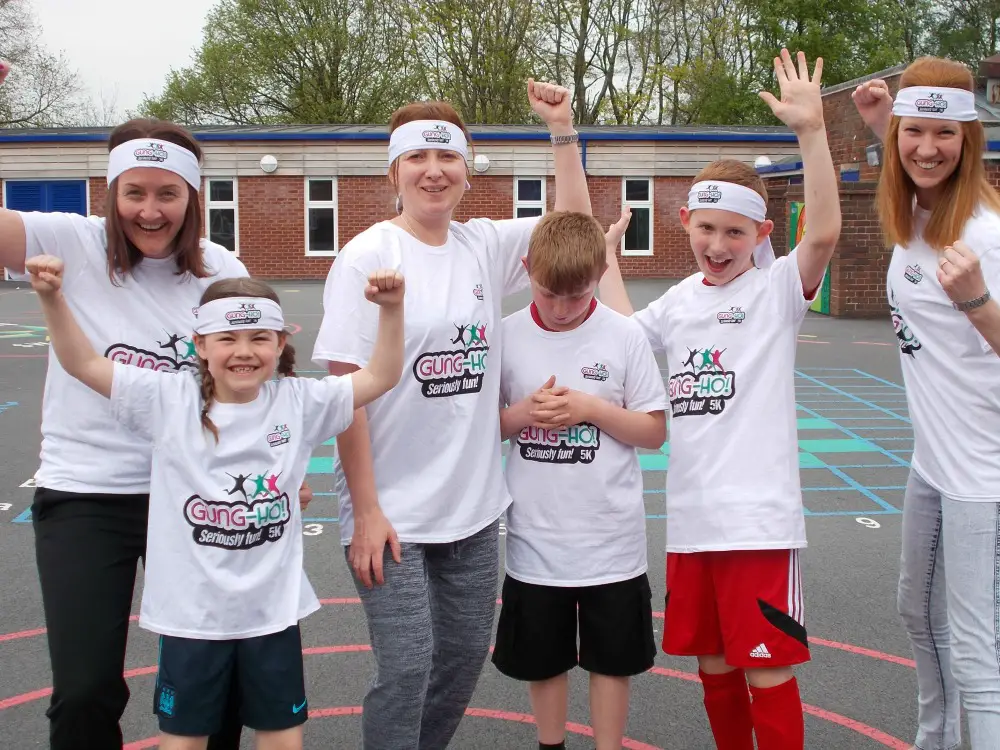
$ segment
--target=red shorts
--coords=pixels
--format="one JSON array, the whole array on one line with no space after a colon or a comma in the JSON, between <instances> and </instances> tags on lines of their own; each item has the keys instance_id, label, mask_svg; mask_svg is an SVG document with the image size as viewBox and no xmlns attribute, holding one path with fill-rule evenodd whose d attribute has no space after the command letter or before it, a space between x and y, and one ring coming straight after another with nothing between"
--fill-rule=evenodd
<instances>
[{"instance_id":1,"label":"red shorts","mask_svg":"<svg viewBox=\"0 0 1000 750\"><path fill-rule=\"evenodd\" d=\"M663 650L668 654L686 656L724 655L727 663L735 668L770 668L796 665L810 660L804 613L798 549L679 553L667 553L667 590L664 618Z\"/></svg>"}]
</instances>

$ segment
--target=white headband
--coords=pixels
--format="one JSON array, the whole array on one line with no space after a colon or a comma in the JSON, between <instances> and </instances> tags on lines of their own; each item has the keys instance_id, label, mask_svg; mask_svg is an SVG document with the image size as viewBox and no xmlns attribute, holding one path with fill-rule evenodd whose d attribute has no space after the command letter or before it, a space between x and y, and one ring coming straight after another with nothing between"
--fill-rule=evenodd
<instances>
[{"instance_id":1,"label":"white headband","mask_svg":"<svg viewBox=\"0 0 1000 750\"><path fill-rule=\"evenodd\" d=\"M960 121L973 121L978 120L975 104L975 98L972 92L962 89L942 87L908 87L899 90L893 105L892 114L901 117L912 117Z\"/></svg>"},{"instance_id":2,"label":"white headband","mask_svg":"<svg viewBox=\"0 0 1000 750\"><path fill-rule=\"evenodd\" d=\"M137 139L125 142L114 148L109 155L107 180L108 184L128 170L139 167L147 167L163 169L177 174L196 190L200 192L201 182L201 173L197 158L194 153L182 147L167 141L152 139Z\"/></svg>"},{"instance_id":3,"label":"white headband","mask_svg":"<svg viewBox=\"0 0 1000 750\"><path fill-rule=\"evenodd\" d=\"M450 122L427 120L410 121L400 126L391 132L388 154L388 163L389 167L402 154L415 150L434 149L454 151L468 159L468 147L466 138L462 129Z\"/></svg>"},{"instance_id":4,"label":"white headband","mask_svg":"<svg viewBox=\"0 0 1000 750\"><path fill-rule=\"evenodd\" d=\"M237 330L267 330L284 331L284 322L281 307L270 299L255 297L232 297L213 300L197 308L196 315L197 321L194 332L201 335Z\"/></svg>"},{"instance_id":5,"label":"white headband","mask_svg":"<svg viewBox=\"0 0 1000 750\"><path fill-rule=\"evenodd\" d=\"M729 182L702 181L694 184L690 190L688 198L688 211L706 208L727 211L739 214L759 223L766 220L766 205L761 195L752 189ZM769 235L754 251L754 263L760 269L766 268L774 262L775 256Z\"/></svg>"}]
</instances>

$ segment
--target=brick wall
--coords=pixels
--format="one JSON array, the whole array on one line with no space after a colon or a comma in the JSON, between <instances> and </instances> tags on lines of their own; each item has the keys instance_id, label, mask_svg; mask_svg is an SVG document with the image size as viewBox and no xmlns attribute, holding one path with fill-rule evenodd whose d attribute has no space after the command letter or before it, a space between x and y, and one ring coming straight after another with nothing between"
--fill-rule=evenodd
<instances>
[{"instance_id":1,"label":"brick wall","mask_svg":"<svg viewBox=\"0 0 1000 750\"><path fill-rule=\"evenodd\" d=\"M833 162L838 171L842 166L856 164L861 167L860 180L877 180L879 168L867 165L866 146L879 142L861 120L851 96L856 87L851 85L843 88L837 88L823 97L824 116ZM900 72L884 78L893 97L898 90Z\"/></svg>"},{"instance_id":2,"label":"brick wall","mask_svg":"<svg viewBox=\"0 0 1000 750\"><path fill-rule=\"evenodd\" d=\"M333 258L305 258L305 226L304 181L301 177L269 177L239 178L240 257L252 274L268 278L324 278ZM621 257L623 274L635 277L680 278L696 271L696 266L676 211L686 198L689 180L657 177L654 181L653 240L654 255ZM394 194L385 177L346 176L338 179L338 241L340 247L374 223L394 216ZM502 219L513 216L514 178L474 175L471 179L472 189L466 193L456 212L456 219L460 221L475 217ZM595 215L605 228L619 218L622 192L621 178L595 177L588 180ZM554 207L555 189L553 178L549 178L546 187L547 205L550 210Z\"/></svg>"},{"instance_id":3,"label":"brick wall","mask_svg":"<svg viewBox=\"0 0 1000 750\"><path fill-rule=\"evenodd\" d=\"M107 197L107 182L105 177L91 177L89 180L89 214L97 216L105 216L105 205Z\"/></svg>"}]
</instances>

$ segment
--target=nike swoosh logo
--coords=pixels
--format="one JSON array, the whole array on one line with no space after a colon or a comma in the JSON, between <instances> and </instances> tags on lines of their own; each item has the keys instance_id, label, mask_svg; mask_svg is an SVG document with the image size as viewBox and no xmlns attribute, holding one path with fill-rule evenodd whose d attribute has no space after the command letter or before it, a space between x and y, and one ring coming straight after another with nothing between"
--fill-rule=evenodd
<instances>
[{"instance_id":1,"label":"nike swoosh logo","mask_svg":"<svg viewBox=\"0 0 1000 750\"><path fill-rule=\"evenodd\" d=\"M295 706L294 704L292 709L294 714L298 714L299 713L306 707L307 703L307 701L303 701L302 705Z\"/></svg>"}]
</instances>

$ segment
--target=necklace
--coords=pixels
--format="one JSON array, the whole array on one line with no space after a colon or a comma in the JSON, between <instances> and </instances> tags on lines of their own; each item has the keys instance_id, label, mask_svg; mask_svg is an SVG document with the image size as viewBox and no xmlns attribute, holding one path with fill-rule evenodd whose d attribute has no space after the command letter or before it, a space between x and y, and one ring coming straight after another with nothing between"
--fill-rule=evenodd
<instances>
[{"instance_id":1,"label":"necklace","mask_svg":"<svg viewBox=\"0 0 1000 750\"><path fill-rule=\"evenodd\" d=\"M399 215L402 220L411 234L417 239L423 242L423 241L417 232L413 228L407 219L404 212L399 214Z\"/></svg>"},{"instance_id":2,"label":"necklace","mask_svg":"<svg viewBox=\"0 0 1000 750\"><path fill-rule=\"evenodd\" d=\"M414 229L406 217L404 213L400 213L398 218L401 218L407 229L417 240L426 245L435 246L439 246L434 243L428 242L421 237Z\"/></svg>"}]
</instances>

